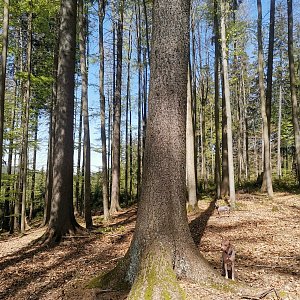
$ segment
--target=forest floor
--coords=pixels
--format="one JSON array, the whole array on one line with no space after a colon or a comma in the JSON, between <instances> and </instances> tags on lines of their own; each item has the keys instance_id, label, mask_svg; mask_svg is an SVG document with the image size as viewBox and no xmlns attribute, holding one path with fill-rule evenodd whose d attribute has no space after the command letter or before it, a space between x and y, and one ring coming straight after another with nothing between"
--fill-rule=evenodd
<instances>
[{"instance_id":1,"label":"forest floor","mask_svg":"<svg viewBox=\"0 0 300 300\"><path fill-rule=\"evenodd\" d=\"M220 250L221 236L229 238L235 246L236 252L237 283L241 283L263 291L273 288L277 291L278 297L272 292L262 299L287 299L296 300L300 298L300 195L289 193L276 193L272 201L262 194L258 193L237 193L237 209L228 216L218 217L209 198L205 198L199 201L200 214L189 214L191 232L196 243L200 243L199 250L215 269L221 273L221 254ZM32 229L21 237L0 236L0 299L6 300L19 299L43 299L47 300L62 299L113 299L118 300L125 299L127 294L114 291L92 291L82 293L83 288L89 280L103 272L111 269L126 252L130 243L134 229L136 214L136 207L134 206L116 215L112 221L104 225L100 216L94 217L95 229L89 237L65 238L61 244L54 248L42 248L38 246L32 246L30 243L42 235L45 230L40 228ZM224 290L211 288L204 289L193 283L183 281L179 283L187 293L187 299L240 299Z\"/></svg>"}]
</instances>

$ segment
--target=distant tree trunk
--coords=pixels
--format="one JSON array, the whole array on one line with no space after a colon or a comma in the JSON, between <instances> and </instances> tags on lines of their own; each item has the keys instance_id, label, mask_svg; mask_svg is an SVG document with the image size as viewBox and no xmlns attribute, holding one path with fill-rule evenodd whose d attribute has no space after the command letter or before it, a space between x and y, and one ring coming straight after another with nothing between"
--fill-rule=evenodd
<instances>
[{"instance_id":1,"label":"distant tree trunk","mask_svg":"<svg viewBox=\"0 0 300 300\"><path fill-rule=\"evenodd\" d=\"M125 135L126 139L125 158L125 189L126 205L128 205L129 201L128 183L129 175L129 151L130 153L129 144L129 124L128 126L129 120L129 103L131 96L130 90L131 88L130 84L131 82L130 77L131 65L132 45L132 40L131 27L129 28L128 47L128 52L127 61L128 59L127 66L127 83L126 104L126 112L125 131L126 131Z\"/></svg>"},{"instance_id":2,"label":"distant tree trunk","mask_svg":"<svg viewBox=\"0 0 300 300\"><path fill-rule=\"evenodd\" d=\"M76 1L70 0L65 0L61 2L60 19L61 17L60 27L59 58L57 77L57 99L55 132L53 170L53 197L49 225L47 230L42 239L45 243L53 244L60 241L61 237L67 234L74 234L78 231L82 232L81 228L75 220L73 204L73 150L74 146L73 135L74 95L75 52L76 50L76 12L77 8Z\"/></svg>"},{"instance_id":3,"label":"distant tree trunk","mask_svg":"<svg viewBox=\"0 0 300 300\"><path fill-rule=\"evenodd\" d=\"M271 0L270 3L270 15L269 36L268 57L267 82L266 97L266 112L268 120L268 131L269 141L270 139L271 130L270 132L271 121L272 94L273 76L273 60L274 46L275 24L275 0Z\"/></svg>"},{"instance_id":4,"label":"distant tree trunk","mask_svg":"<svg viewBox=\"0 0 300 300\"><path fill-rule=\"evenodd\" d=\"M31 186L30 205L29 220L31 221L34 215L34 206L35 198L36 172L37 151L38 133L38 114L39 116L38 110L35 114L35 118L34 123L35 121L34 128L34 141L33 158L32 167Z\"/></svg>"},{"instance_id":5,"label":"distant tree trunk","mask_svg":"<svg viewBox=\"0 0 300 300\"><path fill-rule=\"evenodd\" d=\"M4 219L2 225L3 230L10 231L10 233L13 233L13 225L14 221L13 212L14 204L13 206L13 201L9 201L14 197L11 197L12 192L13 188L13 180L11 179L12 171L13 156L14 144L14 140L12 135L10 135L8 148L7 169L7 175L9 179L9 181L6 185L5 193L4 212ZM10 128L10 132L13 132L15 128L15 124L16 120L15 120L17 105L17 96L18 86L18 82L16 79L15 83L14 102L12 109L12 112ZM16 69L18 68L15 65Z\"/></svg>"},{"instance_id":6,"label":"distant tree trunk","mask_svg":"<svg viewBox=\"0 0 300 300\"><path fill-rule=\"evenodd\" d=\"M78 143L77 158L76 175L75 190L76 208L75 206L76 212L80 215L82 215L82 211L81 194L80 188L81 180L81 166L82 164L83 167L83 162L81 165L81 161L82 145L82 128L83 116L82 112L83 112L82 104L82 100L81 98L80 103L79 119L78 132Z\"/></svg>"},{"instance_id":7,"label":"distant tree trunk","mask_svg":"<svg viewBox=\"0 0 300 300\"><path fill-rule=\"evenodd\" d=\"M54 66L52 71L53 75L54 81L52 85L52 91L50 111L49 118L49 132L47 162L46 188L45 198L44 215L42 226L48 225L50 218L51 204L52 200L53 188L53 156L54 148L55 134L56 112L55 112L57 96L57 81L58 59L58 41L56 41L55 49L54 54Z\"/></svg>"},{"instance_id":8,"label":"distant tree trunk","mask_svg":"<svg viewBox=\"0 0 300 300\"><path fill-rule=\"evenodd\" d=\"M108 182L107 159L106 135L105 118L106 104L104 90L104 50L103 29L104 31L103 25L105 14L106 4L107 4L106 0L99 0L98 4L99 8L98 14L99 20L99 55L100 59L99 78L99 86L101 117L101 134L102 154L101 152L102 158L102 193L103 201L104 219L107 220L109 219L109 211Z\"/></svg>"},{"instance_id":9,"label":"distant tree trunk","mask_svg":"<svg viewBox=\"0 0 300 300\"><path fill-rule=\"evenodd\" d=\"M84 200L84 214L85 218L86 228L90 229L93 225L92 221L91 204L91 160L90 137L89 121L88 104L88 76L87 72L86 55L86 21L85 14L86 16L83 0L78 0L79 30L79 39L80 61L80 66L82 82L82 87L81 91L82 103L83 123L84 133L84 140L83 145L84 149L83 153L84 165L84 194L83 192Z\"/></svg>"},{"instance_id":10,"label":"distant tree trunk","mask_svg":"<svg viewBox=\"0 0 300 300\"><path fill-rule=\"evenodd\" d=\"M21 223L21 232L23 233L25 232L26 218L27 182L28 157L28 134L29 128L30 108L31 86L31 77L32 41L32 12L29 12L28 21L28 29L27 52L27 70L26 87L26 91L24 99L22 127L23 128L22 147L22 190ZM32 5L32 2L29 3Z\"/></svg>"},{"instance_id":11,"label":"distant tree trunk","mask_svg":"<svg viewBox=\"0 0 300 300\"><path fill-rule=\"evenodd\" d=\"M2 52L1 57L0 80L0 160L1 158L0 165L0 188L1 190L2 172L2 166L3 148L3 144L4 122L4 112L5 98L6 76L7 59L8 43L8 38L9 16L9 4L10 6L9 0L4 0L2 31Z\"/></svg>"},{"instance_id":12,"label":"distant tree trunk","mask_svg":"<svg viewBox=\"0 0 300 300\"><path fill-rule=\"evenodd\" d=\"M220 12L221 18L220 22L221 26L221 40L222 62L223 69L224 85L224 91L226 111L227 129L227 135L228 157L228 162L229 184L229 195L231 204L234 208L235 204L235 188L234 175L233 152L233 147L232 142L233 144L232 134L231 107L230 98L229 81L228 74L227 51L226 40L225 17L225 5L224 0L221 0Z\"/></svg>"},{"instance_id":13,"label":"distant tree trunk","mask_svg":"<svg viewBox=\"0 0 300 300\"><path fill-rule=\"evenodd\" d=\"M220 161L220 145L219 124L220 120L219 119L219 64L220 56L219 33L219 23L217 15L218 11L218 4L217 0L214 0L214 32L215 52L214 73L215 95L215 101L214 105L215 113L215 148L215 175L216 193L216 197L218 200L221 196L221 182Z\"/></svg>"},{"instance_id":14,"label":"distant tree trunk","mask_svg":"<svg viewBox=\"0 0 300 300\"><path fill-rule=\"evenodd\" d=\"M282 175L281 160L281 131L282 113L282 88L281 81L280 79L279 91L279 95L278 114L278 122L277 141L277 174L279 179L281 179Z\"/></svg>"},{"instance_id":15,"label":"distant tree trunk","mask_svg":"<svg viewBox=\"0 0 300 300\"><path fill-rule=\"evenodd\" d=\"M193 124L192 99L192 93L191 78L190 63L188 69L187 92L187 107L186 130L186 180L188 199L188 204L191 208L193 210L197 208L197 194L196 187L195 164L195 157L194 134Z\"/></svg>"},{"instance_id":16,"label":"distant tree trunk","mask_svg":"<svg viewBox=\"0 0 300 300\"><path fill-rule=\"evenodd\" d=\"M148 58L149 63L150 61L150 44L149 29L148 18L147 11L146 0L143 0L143 6L145 22L146 38L147 52Z\"/></svg>"},{"instance_id":17,"label":"distant tree trunk","mask_svg":"<svg viewBox=\"0 0 300 300\"><path fill-rule=\"evenodd\" d=\"M135 6L136 14L136 21L137 43L137 53L138 75L138 121L137 152L137 200L139 200L140 194L141 182L142 170L141 165L142 167L142 142L141 144L142 136L142 127L141 129L142 121L142 72L141 51L142 51L141 46L141 22L140 9L140 5L139 0Z\"/></svg>"},{"instance_id":18,"label":"distant tree trunk","mask_svg":"<svg viewBox=\"0 0 300 300\"><path fill-rule=\"evenodd\" d=\"M113 129L112 150L113 154L112 169L112 181L111 202L110 213L113 214L116 212L122 210L119 204L120 192L120 151L121 143L120 136L121 114L121 100L122 78L122 61L123 39L123 18L124 4L124 0L120 0L118 11L117 37L117 61L116 84L116 93L114 101L114 110Z\"/></svg>"},{"instance_id":19,"label":"distant tree trunk","mask_svg":"<svg viewBox=\"0 0 300 300\"><path fill-rule=\"evenodd\" d=\"M292 103L292 118L294 131L295 149L295 154L297 166L297 175L298 183L300 186L300 135L299 116L297 98L296 86L295 69L294 56L293 33L293 0L287 0L288 10L288 48L289 66L290 88L291 97Z\"/></svg>"},{"instance_id":20,"label":"distant tree trunk","mask_svg":"<svg viewBox=\"0 0 300 300\"><path fill-rule=\"evenodd\" d=\"M3 16L2 33L2 49L0 75L0 161L1 159L0 166L0 190L2 185L2 173L3 151L3 144L4 122L4 114L5 98L6 76L7 59L8 43L8 38L9 16L9 0L4 0ZM9 205L9 201L6 199L4 203L4 211L2 225L1 227L5 230L9 231L9 212L10 210Z\"/></svg>"},{"instance_id":21,"label":"distant tree trunk","mask_svg":"<svg viewBox=\"0 0 300 300\"><path fill-rule=\"evenodd\" d=\"M270 143L268 131L268 121L266 109L266 101L264 85L263 61L263 55L262 32L262 17L261 0L257 0L258 16L257 25L258 23L257 39L258 37L258 64L259 82L259 86L261 102L261 112L262 116L263 126L262 131L263 129L264 161L264 173L263 177L265 177L266 187L267 192L269 197L272 198L273 196L272 178L270 164ZM262 185L262 190L264 190L264 185Z\"/></svg>"},{"instance_id":22,"label":"distant tree trunk","mask_svg":"<svg viewBox=\"0 0 300 300\"><path fill-rule=\"evenodd\" d=\"M227 132L227 128L226 109L224 91L224 73L222 69L222 79L221 77L222 83L222 174L221 191L221 195L224 196L228 196L229 194L229 180L228 161L228 153Z\"/></svg>"}]
</instances>

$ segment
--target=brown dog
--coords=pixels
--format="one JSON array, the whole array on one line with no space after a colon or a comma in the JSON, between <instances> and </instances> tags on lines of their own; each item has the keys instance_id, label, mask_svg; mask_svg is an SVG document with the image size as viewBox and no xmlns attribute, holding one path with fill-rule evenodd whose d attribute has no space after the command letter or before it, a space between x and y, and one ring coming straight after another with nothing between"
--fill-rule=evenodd
<instances>
[{"instance_id":1,"label":"brown dog","mask_svg":"<svg viewBox=\"0 0 300 300\"><path fill-rule=\"evenodd\" d=\"M229 240L225 239L222 239L221 250L222 248L222 271L224 272L225 276L226 279L230 278L228 276L228 274L230 270L232 280L235 280L235 275L234 277L235 269L235 264L234 266L235 260L235 251L232 245Z\"/></svg>"}]
</instances>

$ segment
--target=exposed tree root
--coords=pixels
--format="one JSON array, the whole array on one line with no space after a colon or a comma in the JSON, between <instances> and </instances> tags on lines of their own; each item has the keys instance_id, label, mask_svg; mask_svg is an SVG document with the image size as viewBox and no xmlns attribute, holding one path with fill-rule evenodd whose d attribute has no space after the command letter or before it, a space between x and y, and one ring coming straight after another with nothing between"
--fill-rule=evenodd
<instances>
[{"instance_id":1,"label":"exposed tree root","mask_svg":"<svg viewBox=\"0 0 300 300\"><path fill-rule=\"evenodd\" d=\"M70 225L69 227L71 228L58 229L60 228L54 228L48 227L46 231L40 238L35 241L34 240L34 244L39 244L39 245L51 247L56 245L59 244L64 237L72 238L76 236L79 236L84 237L89 235L89 234L88 230L82 227L77 223Z\"/></svg>"}]
</instances>

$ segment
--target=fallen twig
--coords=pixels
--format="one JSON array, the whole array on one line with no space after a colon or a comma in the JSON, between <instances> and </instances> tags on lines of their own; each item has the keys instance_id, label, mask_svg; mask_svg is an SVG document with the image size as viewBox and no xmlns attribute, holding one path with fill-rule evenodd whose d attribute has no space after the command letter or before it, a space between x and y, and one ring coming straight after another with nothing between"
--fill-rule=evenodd
<instances>
[{"instance_id":1,"label":"fallen twig","mask_svg":"<svg viewBox=\"0 0 300 300\"><path fill-rule=\"evenodd\" d=\"M274 292L276 296L277 299L279 300L281 299L278 294L276 290L273 288L270 289L265 291L260 294L256 295L257 296L246 295L242 295L242 297L240 298L244 299L255 300L259 300L264 298L269 294L272 292Z\"/></svg>"}]
</instances>

